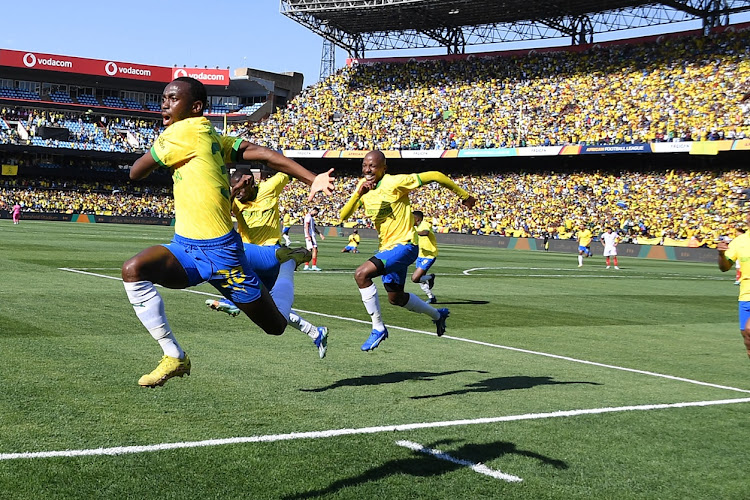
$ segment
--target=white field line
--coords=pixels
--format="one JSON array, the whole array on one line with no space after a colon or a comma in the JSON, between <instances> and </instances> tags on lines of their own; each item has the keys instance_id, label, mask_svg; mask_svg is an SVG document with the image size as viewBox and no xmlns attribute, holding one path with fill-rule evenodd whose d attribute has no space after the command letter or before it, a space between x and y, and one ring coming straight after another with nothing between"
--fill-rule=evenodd
<instances>
[{"instance_id":1,"label":"white field line","mask_svg":"<svg viewBox=\"0 0 750 500\"><path fill-rule=\"evenodd\" d=\"M676 408L699 407L743 403L750 403L750 398L720 400L631 406L555 411L551 412L446 421L413 423L370 427L265 435L168 443L149 445L38 452L0 453L0 461L22 459L91 456L110 456L151 452L179 449L217 446L248 443L273 442L303 439L317 439L344 436L408 431L420 429L438 428L553 418L635 411L644 411Z\"/></svg>"},{"instance_id":2,"label":"white field line","mask_svg":"<svg viewBox=\"0 0 750 500\"><path fill-rule=\"evenodd\" d=\"M443 335L442 338L494 348L540 356L593 366L634 373L715 388L750 394L750 390L743 389L664 374L618 366L548 353L490 343L465 338ZM369 324L369 321L299 309L294 310L299 312L334 319L365 324ZM67 268L59 268L60 270L121 281L121 278ZM391 325L385 325L390 329L436 336L436 333ZM221 295L189 289L183 289L183 291L217 298L221 298Z\"/></svg>"},{"instance_id":3,"label":"white field line","mask_svg":"<svg viewBox=\"0 0 750 500\"><path fill-rule=\"evenodd\" d=\"M470 276L477 271L557 271L568 272L572 274L495 274L492 276L513 277L528 277L557 278L561 277L572 278L616 278L639 279L653 279L657 278L662 279L699 280L714 280L719 281L726 280L726 277L718 276L686 276L678 274L644 275L630 275L621 273L622 269L618 270L611 270L601 269L601 274L592 275L590 274L579 274L583 271L578 267L562 268L520 267L504 266L506 267L480 267L467 269L461 272L461 275Z\"/></svg>"},{"instance_id":4,"label":"white field line","mask_svg":"<svg viewBox=\"0 0 750 500\"><path fill-rule=\"evenodd\" d=\"M421 444L405 440L398 440L396 444L420 453L426 454L445 461L471 468L475 472L508 482L523 482L522 478L496 470L491 469L483 464L455 458L439 450L425 447Z\"/></svg>"}]
</instances>

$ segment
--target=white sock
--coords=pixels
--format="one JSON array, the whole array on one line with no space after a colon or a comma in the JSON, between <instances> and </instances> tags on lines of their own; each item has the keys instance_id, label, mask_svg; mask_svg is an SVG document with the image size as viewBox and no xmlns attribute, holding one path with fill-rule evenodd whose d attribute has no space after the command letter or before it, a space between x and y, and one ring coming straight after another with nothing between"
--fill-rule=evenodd
<instances>
[{"instance_id":1,"label":"white sock","mask_svg":"<svg viewBox=\"0 0 750 500\"><path fill-rule=\"evenodd\" d=\"M294 299L294 276L295 262L291 260L282 263L275 283L270 293L279 311L284 317L289 317Z\"/></svg>"},{"instance_id":2,"label":"white sock","mask_svg":"<svg viewBox=\"0 0 750 500\"><path fill-rule=\"evenodd\" d=\"M579 266L580 265L584 264L583 263L583 256L579 254L578 257Z\"/></svg>"},{"instance_id":3,"label":"white sock","mask_svg":"<svg viewBox=\"0 0 750 500\"><path fill-rule=\"evenodd\" d=\"M183 358L185 354L177 342L166 318L163 300L152 282L146 281L123 282L129 300L133 307L138 318L151 335L161 346L165 355L177 358Z\"/></svg>"},{"instance_id":4,"label":"white sock","mask_svg":"<svg viewBox=\"0 0 750 500\"><path fill-rule=\"evenodd\" d=\"M288 318L288 324L299 330L309 336L313 340L317 338L318 334L317 327L310 323L306 320L300 316L294 311L290 311Z\"/></svg>"},{"instance_id":5,"label":"white sock","mask_svg":"<svg viewBox=\"0 0 750 500\"><path fill-rule=\"evenodd\" d=\"M422 300L414 294L409 293L409 298L407 302L403 307L410 311L418 313L425 314L429 316L434 320L438 320L440 317L440 313L426 302Z\"/></svg>"},{"instance_id":6,"label":"white sock","mask_svg":"<svg viewBox=\"0 0 750 500\"><path fill-rule=\"evenodd\" d=\"M420 288L425 292L429 299L433 297L433 295L430 288L428 283L420 283Z\"/></svg>"},{"instance_id":7,"label":"white sock","mask_svg":"<svg viewBox=\"0 0 750 500\"><path fill-rule=\"evenodd\" d=\"M385 328L382 318L377 289L374 283L366 288L359 289L362 299L362 301L369 315L371 316L373 329L383 331Z\"/></svg>"}]
</instances>

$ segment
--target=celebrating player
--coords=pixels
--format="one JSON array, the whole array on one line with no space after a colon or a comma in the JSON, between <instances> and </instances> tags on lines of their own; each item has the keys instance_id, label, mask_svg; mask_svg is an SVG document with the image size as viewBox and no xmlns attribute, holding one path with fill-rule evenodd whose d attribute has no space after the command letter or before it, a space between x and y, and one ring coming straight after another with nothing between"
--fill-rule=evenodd
<instances>
[{"instance_id":1,"label":"celebrating player","mask_svg":"<svg viewBox=\"0 0 750 500\"><path fill-rule=\"evenodd\" d=\"M372 332L361 347L362 352L373 350L389 335L382 318L377 290L372 280L380 275L390 303L430 317L436 325L438 337L446 331L446 319L449 315L449 309L436 309L413 294L404 292L407 267L416 260L418 254L417 237L408 193L426 184L435 182L450 189L460 196L463 205L472 208L477 200L442 173L434 171L417 174L399 175L387 174L386 158L382 152L376 150L368 152L362 163L363 178L359 181L351 198L341 210L340 219L342 223L350 217L358 207L363 206L367 216L371 218L378 232L379 248L376 254L356 269L355 278L363 303L372 321Z\"/></svg>"},{"instance_id":2,"label":"celebrating player","mask_svg":"<svg viewBox=\"0 0 750 500\"><path fill-rule=\"evenodd\" d=\"M162 118L166 129L156 140L150 152L137 159L129 172L132 180L143 179L160 166L170 168L174 182L175 236L170 244L149 247L127 261L122 265L122 276L127 295L140 321L162 348L164 355L156 368L139 379L139 385L147 387L161 386L170 378L191 373L190 359L177 341L166 318L164 304L155 284L169 288L180 289L208 281L224 296L232 301L254 322L268 334L281 335L286 327L288 319L279 312L268 291L262 286L246 260L240 236L234 229L230 214L230 189L226 163L239 160L263 162L274 169L291 175L310 185L310 200L318 190L330 195L333 186L330 171L316 176L295 162L274 151L237 138L218 135L203 113L208 101L206 91L202 83L190 77L180 77L167 84L162 95Z\"/></svg>"},{"instance_id":3,"label":"celebrating player","mask_svg":"<svg viewBox=\"0 0 750 500\"><path fill-rule=\"evenodd\" d=\"M435 274L426 274L434 263L438 254L436 239L430 223L424 220L423 212L414 210L413 213L416 230L418 236L419 252L416 262L416 268L412 276L412 281L420 285L420 287L426 294L431 305L438 301L432 291L434 286Z\"/></svg>"},{"instance_id":4,"label":"celebrating player","mask_svg":"<svg viewBox=\"0 0 750 500\"><path fill-rule=\"evenodd\" d=\"M578 244L578 267L583 267L583 256L591 257L592 253L590 249L590 244L593 238L592 232L587 228L582 228L584 229L579 229L577 238Z\"/></svg>"},{"instance_id":5,"label":"celebrating player","mask_svg":"<svg viewBox=\"0 0 750 500\"><path fill-rule=\"evenodd\" d=\"M230 178L230 184L236 195L233 201L232 209L237 218L238 228L248 262L263 284L268 289L279 311L288 318L288 323L310 337L317 348L321 359L326 356L328 331L327 327L315 327L291 309L294 299L294 271L299 263L309 260L310 252L303 248L293 249L279 244L281 234L279 211L279 197L290 180L288 175L280 172L258 184L251 169L242 167L235 170ZM219 301L210 299L205 302L210 308L235 316L240 313L239 308L225 298ZM261 168L261 176L265 175L266 170Z\"/></svg>"},{"instance_id":6,"label":"celebrating player","mask_svg":"<svg viewBox=\"0 0 750 500\"><path fill-rule=\"evenodd\" d=\"M340 251L343 253L359 253L358 247L360 242L360 237L357 229L354 229L348 240L348 244Z\"/></svg>"},{"instance_id":7,"label":"celebrating player","mask_svg":"<svg viewBox=\"0 0 750 500\"><path fill-rule=\"evenodd\" d=\"M718 267L723 272L730 270L736 262L740 264L740 285L738 301L739 319L739 327L747 352L749 358L750 356L750 232L745 231L729 242L723 238L717 243L718 259ZM748 211L746 217L746 225L750 228L750 211Z\"/></svg>"}]
</instances>

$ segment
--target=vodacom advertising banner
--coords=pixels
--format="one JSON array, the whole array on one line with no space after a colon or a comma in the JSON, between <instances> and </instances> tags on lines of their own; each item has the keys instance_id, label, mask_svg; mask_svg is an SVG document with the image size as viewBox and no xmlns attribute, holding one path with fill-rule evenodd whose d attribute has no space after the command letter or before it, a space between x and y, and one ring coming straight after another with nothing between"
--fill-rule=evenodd
<instances>
[{"instance_id":1,"label":"vodacom advertising banner","mask_svg":"<svg viewBox=\"0 0 750 500\"><path fill-rule=\"evenodd\" d=\"M205 69L181 67L172 68L172 78L184 77L188 76L196 79L200 81L205 85L224 86L228 86L230 81L229 69Z\"/></svg>"},{"instance_id":2,"label":"vodacom advertising banner","mask_svg":"<svg viewBox=\"0 0 750 500\"><path fill-rule=\"evenodd\" d=\"M0 66L34 69L91 75L142 80L170 82L171 68L112 61L82 58L33 52L29 52L0 49Z\"/></svg>"},{"instance_id":3,"label":"vodacom advertising banner","mask_svg":"<svg viewBox=\"0 0 750 500\"><path fill-rule=\"evenodd\" d=\"M20 68L25 68L81 74L162 82L166 83L177 77L189 76L197 79L206 85L228 86L230 81L230 74L229 69L205 69L181 67L172 68L103 60L90 59L68 56L0 49L0 66Z\"/></svg>"}]
</instances>

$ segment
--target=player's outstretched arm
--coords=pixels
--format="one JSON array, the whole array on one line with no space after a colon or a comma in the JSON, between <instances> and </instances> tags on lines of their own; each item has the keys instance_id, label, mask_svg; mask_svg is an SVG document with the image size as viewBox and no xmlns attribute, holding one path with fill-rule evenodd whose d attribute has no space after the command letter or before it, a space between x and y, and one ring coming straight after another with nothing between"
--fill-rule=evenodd
<instances>
[{"instance_id":1,"label":"player's outstretched arm","mask_svg":"<svg viewBox=\"0 0 750 500\"><path fill-rule=\"evenodd\" d=\"M426 183L435 182L449 189L458 195L461 199L463 205L469 208L473 208L476 203L476 198L459 186L452 180L448 177L440 172L436 171L429 171L418 174L424 185Z\"/></svg>"},{"instance_id":2,"label":"player's outstretched arm","mask_svg":"<svg viewBox=\"0 0 750 500\"><path fill-rule=\"evenodd\" d=\"M148 176L152 172L159 167L159 163L154 158L150 152L148 152L135 161L130 170L129 176L131 180L141 180Z\"/></svg>"},{"instance_id":3,"label":"player's outstretched arm","mask_svg":"<svg viewBox=\"0 0 750 500\"><path fill-rule=\"evenodd\" d=\"M311 200L318 191L322 192L326 195L331 195L334 188L332 173L334 169L329 169L327 172L317 175L307 169L295 161L279 153L268 148L251 143L247 141L242 141L237 150L238 155L245 161L258 161L264 163L273 169L287 174L301 181L310 186L310 195L308 199Z\"/></svg>"}]
</instances>

